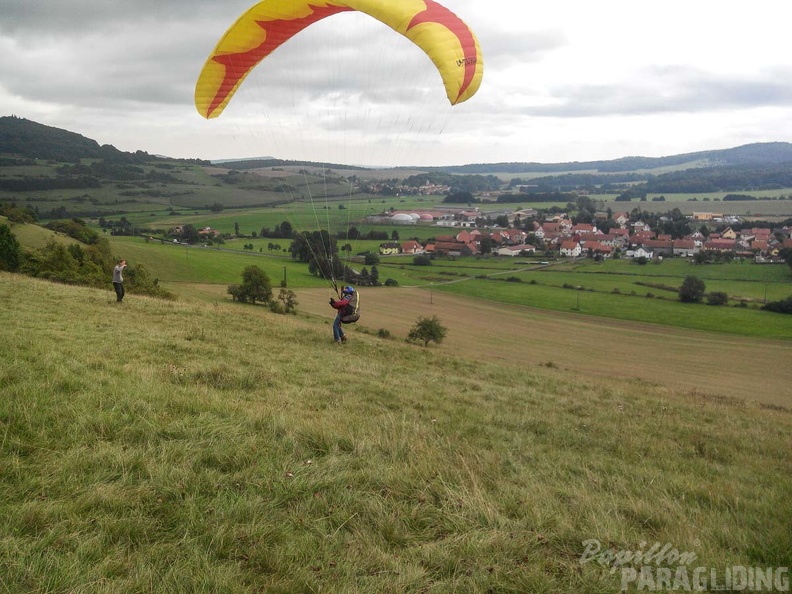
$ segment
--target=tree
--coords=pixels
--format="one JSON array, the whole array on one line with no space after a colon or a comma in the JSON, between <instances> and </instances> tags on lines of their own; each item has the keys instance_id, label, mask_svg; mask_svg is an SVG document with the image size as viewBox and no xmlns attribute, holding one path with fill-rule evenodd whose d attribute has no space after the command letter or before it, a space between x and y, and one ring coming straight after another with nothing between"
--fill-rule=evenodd
<instances>
[{"instance_id":1,"label":"tree","mask_svg":"<svg viewBox=\"0 0 792 594\"><path fill-rule=\"evenodd\" d=\"M283 221L280 225L279 229L280 235L284 238L292 238L294 234L294 230L292 224L288 221ZM277 230L277 225L276 228Z\"/></svg>"},{"instance_id":2,"label":"tree","mask_svg":"<svg viewBox=\"0 0 792 594\"><path fill-rule=\"evenodd\" d=\"M706 264L712 261L712 257L710 252L700 251L694 254L693 260L695 264Z\"/></svg>"},{"instance_id":3,"label":"tree","mask_svg":"<svg viewBox=\"0 0 792 594\"><path fill-rule=\"evenodd\" d=\"M416 255L413 260L413 264L419 266L427 266L431 265L431 258L426 255Z\"/></svg>"},{"instance_id":4,"label":"tree","mask_svg":"<svg viewBox=\"0 0 792 594\"><path fill-rule=\"evenodd\" d=\"M370 266L378 264L380 261L379 255L373 252L368 252L365 256L365 264Z\"/></svg>"},{"instance_id":5,"label":"tree","mask_svg":"<svg viewBox=\"0 0 792 594\"><path fill-rule=\"evenodd\" d=\"M783 258L790 268L792 270L792 248L783 248L779 254L781 258Z\"/></svg>"},{"instance_id":6,"label":"tree","mask_svg":"<svg viewBox=\"0 0 792 594\"><path fill-rule=\"evenodd\" d=\"M398 241L399 239L399 234L397 230L393 230L391 234L391 240L394 241Z\"/></svg>"},{"instance_id":7,"label":"tree","mask_svg":"<svg viewBox=\"0 0 792 594\"><path fill-rule=\"evenodd\" d=\"M197 229L191 224L185 224L182 228L181 238L183 242L191 244L195 243L200 240Z\"/></svg>"},{"instance_id":8,"label":"tree","mask_svg":"<svg viewBox=\"0 0 792 594\"><path fill-rule=\"evenodd\" d=\"M364 267L359 274L358 283L360 285L366 286L370 285L370 280L369 271Z\"/></svg>"},{"instance_id":9,"label":"tree","mask_svg":"<svg viewBox=\"0 0 792 594\"><path fill-rule=\"evenodd\" d=\"M272 295L272 287L271 282L267 274L258 266L252 265L245 268L242 274L242 285L232 285L228 287L228 292L234 299L244 303L250 303L254 304L258 301L264 303L270 302Z\"/></svg>"},{"instance_id":10,"label":"tree","mask_svg":"<svg viewBox=\"0 0 792 594\"><path fill-rule=\"evenodd\" d=\"M409 332L408 337L408 341L423 341L424 346L428 346L429 341L433 341L439 344L443 341L447 333L447 328L443 326L437 316L433 316L430 318L419 317L416 323Z\"/></svg>"},{"instance_id":11,"label":"tree","mask_svg":"<svg viewBox=\"0 0 792 594\"><path fill-rule=\"evenodd\" d=\"M13 272L18 269L20 260L20 246L15 236L8 225L0 224L0 270L4 270Z\"/></svg>"},{"instance_id":12,"label":"tree","mask_svg":"<svg viewBox=\"0 0 792 594\"><path fill-rule=\"evenodd\" d=\"M688 303L700 303L704 297L706 289L705 284L702 280L694 276L687 276L684 280L679 290L679 297L680 301Z\"/></svg>"},{"instance_id":13,"label":"tree","mask_svg":"<svg viewBox=\"0 0 792 594\"><path fill-rule=\"evenodd\" d=\"M304 232L296 234L289 248L292 258L308 263L309 273L327 279L341 278L344 274L344 267L338 256L338 247L335 239L331 237L325 229L320 231Z\"/></svg>"}]
</instances>

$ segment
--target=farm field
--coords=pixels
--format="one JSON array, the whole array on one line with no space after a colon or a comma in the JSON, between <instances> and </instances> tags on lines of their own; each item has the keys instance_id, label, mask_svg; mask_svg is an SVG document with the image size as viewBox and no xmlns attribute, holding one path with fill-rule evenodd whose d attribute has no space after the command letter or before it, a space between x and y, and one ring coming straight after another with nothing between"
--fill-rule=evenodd
<instances>
[{"instance_id":1,"label":"farm field","mask_svg":"<svg viewBox=\"0 0 792 594\"><path fill-rule=\"evenodd\" d=\"M688 330L638 322L609 319L571 312L560 313L513 305L502 306L489 300L425 289L403 289L361 288L361 327L371 334L383 329L404 339L417 318L436 315L450 331L440 349L474 360L490 361L521 367L540 365L561 369L581 378L618 378L632 380L634 389L641 391L641 385L661 386L682 392L754 400L767 404L792 407L792 365L792 341L729 337L719 333ZM330 324L335 314L327 303L328 291L320 289L298 290L299 311L326 321L328 343L332 338Z\"/></svg>"},{"instance_id":2,"label":"farm field","mask_svg":"<svg viewBox=\"0 0 792 594\"><path fill-rule=\"evenodd\" d=\"M759 265L737 262L720 265L695 266L684 260L667 260L658 265L639 266L629 261L609 261L598 264L584 259L574 263L562 261L546 266L521 260L516 262L500 259L479 260L463 258L455 261L438 260L430 266L413 266L403 259L400 264L386 258L379 266L380 278L394 278L400 285L431 286L436 290L509 304L524 305L563 312L576 311L590 315L750 336L764 336L784 339L792 337L792 321L789 316L769 315L756 309L766 300L781 300L792 294L792 274L786 265ZM725 291L732 300L729 307L683 304L677 300L677 289L688 274L704 279L708 291ZM741 300L746 300L747 307L733 307Z\"/></svg>"}]
</instances>

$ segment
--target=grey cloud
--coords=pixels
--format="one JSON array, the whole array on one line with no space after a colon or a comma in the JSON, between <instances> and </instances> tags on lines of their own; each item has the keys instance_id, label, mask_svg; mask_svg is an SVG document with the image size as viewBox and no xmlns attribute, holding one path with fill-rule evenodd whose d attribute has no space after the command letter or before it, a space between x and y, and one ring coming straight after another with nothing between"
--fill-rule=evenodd
<instances>
[{"instance_id":1,"label":"grey cloud","mask_svg":"<svg viewBox=\"0 0 792 594\"><path fill-rule=\"evenodd\" d=\"M774 71L748 77L725 78L687 68L676 67L659 69L649 68L626 83L602 85L582 85L558 87L552 91L556 104L523 108L519 111L525 115L553 117L588 117L618 115L645 115L667 113L690 113L707 112L738 108L743 109L772 106L787 106L792 104L792 85L789 81L791 72Z\"/></svg>"},{"instance_id":2,"label":"grey cloud","mask_svg":"<svg viewBox=\"0 0 792 594\"><path fill-rule=\"evenodd\" d=\"M512 66L516 64L532 63L540 61L545 55L563 47L568 44L568 38L560 31L524 32L506 31L494 29L485 29L478 36L485 64L487 69L498 71Z\"/></svg>"},{"instance_id":3,"label":"grey cloud","mask_svg":"<svg viewBox=\"0 0 792 594\"><path fill-rule=\"evenodd\" d=\"M185 0L136 0L132 1L116 0L35 0L5 0L3 4L3 17L0 21L0 32L31 32L36 34L49 33L65 36L87 31L100 30L126 23L167 22L210 18L227 19L229 24L251 4L245 1L219 2L208 0L196 0L189 2Z\"/></svg>"}]
</instances>

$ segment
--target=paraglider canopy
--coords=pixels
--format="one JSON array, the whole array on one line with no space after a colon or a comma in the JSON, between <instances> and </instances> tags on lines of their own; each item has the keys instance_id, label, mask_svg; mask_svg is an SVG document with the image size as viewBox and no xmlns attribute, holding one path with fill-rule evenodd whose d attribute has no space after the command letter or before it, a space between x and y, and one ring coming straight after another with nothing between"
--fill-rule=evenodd
<instances>
[{"instance_id":1,"label":"paraglider canopy","mask_svg":"<svg viewBox=\"0 0 792 594\"><path fill-rule=\"evenodd\" d=\"M249 72L260 62L296 34L313 24L329 16L348 11L359 11L376 19L411 40L427 54L440 74L449 100L452 105L465 101L474 95L480 85L483 74L483 63L478 42L469 27L452 12L433 0L284 0L265 0L253 6L232 25L221 39L203 67L196 84L195 95L196 108L205 118L214 118L220 115Z\"/></svg>"}]
</instances>

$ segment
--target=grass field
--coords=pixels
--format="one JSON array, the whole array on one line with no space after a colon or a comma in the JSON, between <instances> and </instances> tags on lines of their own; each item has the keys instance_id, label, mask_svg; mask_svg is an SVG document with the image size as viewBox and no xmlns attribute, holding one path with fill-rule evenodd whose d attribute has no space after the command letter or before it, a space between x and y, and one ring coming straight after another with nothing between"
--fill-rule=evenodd
<instances>
[{"instance_id":1,"label":"grass field","mask_svg":"<svg viewBox=\"0 0 792 594\"><path fill-rule=\"evenodd\" d=\"M771 315L758 309L765 300L781 300L792 294L792 274L787 266L767 266L736 262L723 265L695 266L684 260L667 260L659 265L640 266L628 261L561 263L545 266L524 261L462 259L455 261L438 260L430 266L412 266L408 258L384 260L379 266L380 278L392 277L402 285L431 286L435 290L512 305L528 306L561 312L581 312L589 315L740 335L785 339L792 337L792 320L787 316ZM677 290L688 274L704 279L708 291L724 291L733 299L727 308L685 304L678 301ZM751 301L748 307L735 307L742 298Z\"/></svg>"},{"instance_id":2,"label":"grass field","mask_svg":"<svg viewBox=\"0 0 792 594\"><path fill-rule=\"evenodd\" d=\"M639 266L629 260L610 260L605 262L552 260L550 265L540 265L540 258L472 258L438 259L430 266L415 266L412 256L381 257L378 267L380 282L393 278L400 286L423 286L460 295L493 301L505 305L529 306L560 312L578 312L608 318L724 333L728 335L789 339L792 335L792 321L789 317L758 311L763 302L785 299L792 294L792 272L784 265L759 265L742 261L723 264L697 266L684 259L667 259L661 263ZM254 264L262 268L278 287L284 278L290 288L325 287L327 283L308 274L307 266L291 259L287 253L289 240L263 238L230 240L223 246L184 246L130 237L108 237L114 254L135 264L140 262L167 288L191 298L214 300L231 284L238 283L245 267ZM731 297L728 307L694 306L678 302L677 289L689 274L705 281L707 291L723 291ZM70 240L33 225L15 225L14 230L24 247L39 249L50 237L66 242ZM379 241L352 241L352 255L367 250L376 251ZM268 244L280 244L281 250L268 250ZM364 263L349 261L354 268L361 269ZM251 244L254 250L245 250L243 246ZM735 307L744 301L747 307Z\"/></svg>"},{"instance_id":3,"label":"grass field","mask_svg":"<svg viewBox=\"0 0 792 594\"><path fill-rule=\"evenodd\" d=\"M697 555L695 565L722 571L727 567L788 567L791 562L792 416L788 410L686 389L677 391L646 381L582 376L567 368L549 343L545 355L516 366L486 353L494 335L481 336L481 353L471 359L453 343L427 349L355 332L347 346L331 345L328 326L310 318L275 316L264 308L227 303L165 302L131 295L118 307L110 292L64 286L0 272L0 453L0 590L11 592L125 593L130 592L502 592L605 593L619 590L620 574L596 562L581 563L585 541L594 540L614 550L636 551L655 542ZM400 302L389 315L412 319L425 293ZM527 333L525 343L543 341L541 333Z\"/></svg>"},{"instance_id":4,"label":"grass field","mask_svg":"<svg viewBox=\"0 0 792 594\"><path fill-rule=\"evenodd\" d=\"M637 386L661 387L685 393L744 399L792 408L792 369L787 363L792 360L792 341L761 338L729 337L723 334L603 318L574 312L556 313L523 306L502 306L488 299L477 299L429 289L407 289L361 288L362 318L358 325L374 335L381 329L403 339L419 316L430 317L436 315L449 330L442 349L475 361L492 361L519 369L540 365L555 367L577 378L618 378L635 380ZM327 290L298 290L299 311L308 313L327 324L326 334L330 339L333 310L327 305Z\"/></svg>"},{"instance_id":5,"label":"grass field","mask_svg":"<svg viewBox=\"0 0 792 594\"><path fill-rule=\"evenodd\" d=\"M378 267L381 283L390 278L402 285L430 286L437 290L512 305L529 306L561 312L577 311L594 316L720 332L735 335L785 339L792 337L792 320L787 316L758 311L766 295L769 300L784 299L792 293L788 268L733 264L724 266L696 267L692 272L688 263L670 263L664 276L657 277L660 268L633 266L625 273L620 264L611 268L582 265L578 271L567 265L559 266L560 270L508 260L460 260L427 267L417 267L398 259L383 258ZM170 284L219 284L218 290L225 291L226 285L239 282L244 267L253 264L262 268L277 285L285 275L289 288L326 287L327 283L308 274L307 266L296 262L281 252L239 252L239 246L223 249L176 246L154 242L146 244L137 238L112 238L114 251L134 262L143 262L166 287ZM686 274L697 273L703 271L709 291L724 290L734 299L749 299L753 301L749 307L726 306L720 307L684 304L678 301L675 291L659 289L646 284L678 287ZM750 271L748 280L738 281L740 269ZM204 298L217 298L214 288ZM505 282L509 278L516 278L523 282ZM564 285L584 288L578 291ZM259 240L262 250L266 240ZM656 275L643 274L647 269Z\"/></svg>"}]
</instances>

